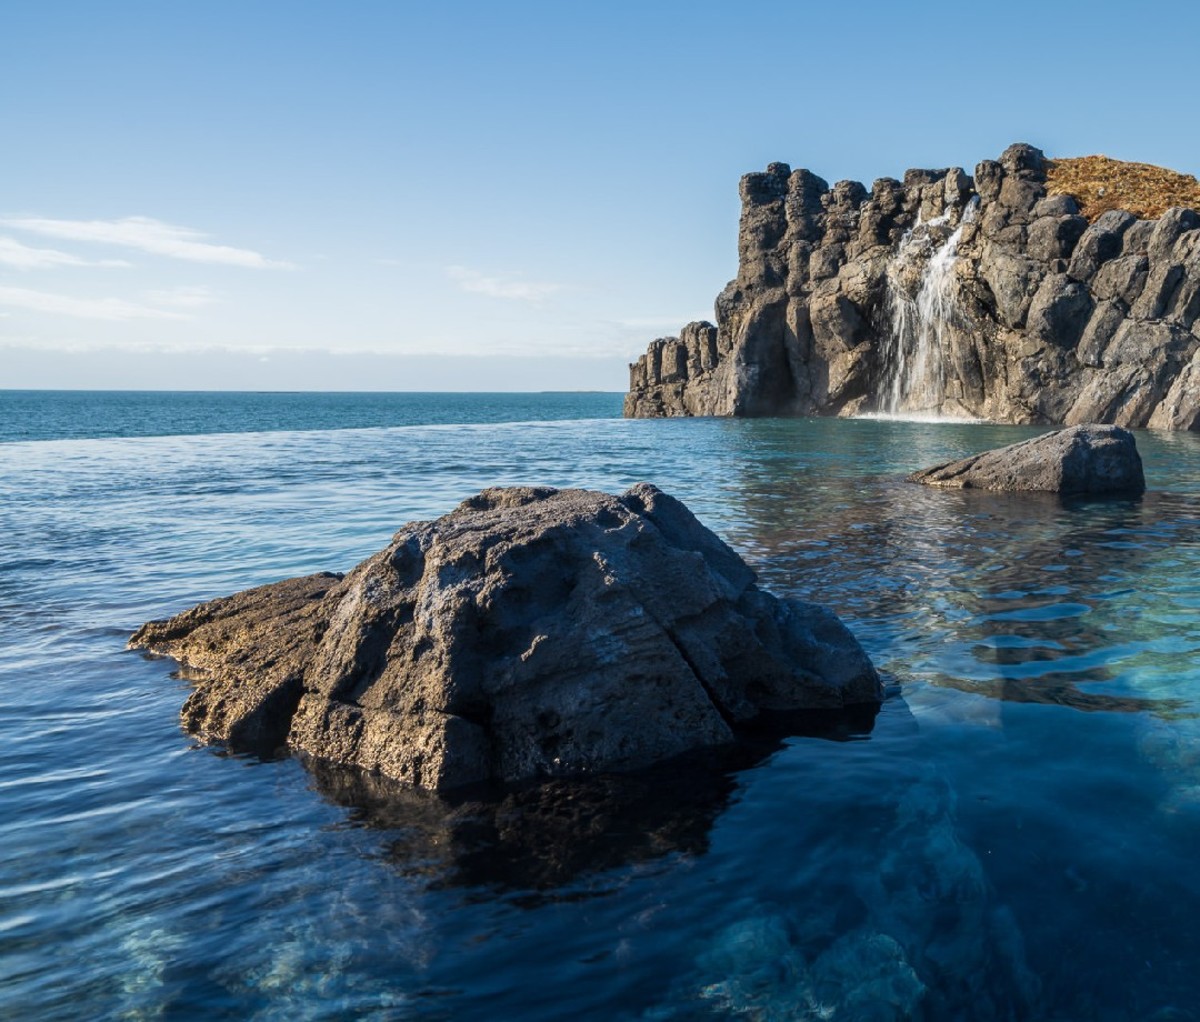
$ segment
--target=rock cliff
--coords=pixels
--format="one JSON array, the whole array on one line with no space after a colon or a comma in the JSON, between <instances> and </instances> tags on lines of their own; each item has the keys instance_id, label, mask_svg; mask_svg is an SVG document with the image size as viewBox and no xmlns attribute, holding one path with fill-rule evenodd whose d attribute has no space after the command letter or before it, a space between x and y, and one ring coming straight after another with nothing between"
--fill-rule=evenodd
<instances>
[{"instance_id":1,"label":"rock cliff","mask_svg":"<svg viewBox=\"0 0 1200 1022\"><path fill-rule=\"evenodd\" d=\"M857 182L828 183L810 172L779 163L742 178L738 275L715 300L716 323L690 323L676 337L660 338L632 366L625 416L924 414L1034 424L1099 422L1170 429L1200 429L1200 214L1180 205L1149 221L1114 208L1095 216L1055 178L1055 163L1031 145L1015 144L968 175L961 169L908 171L902 181L883 177L869 190Z\"/></svg>"}]
</instances>

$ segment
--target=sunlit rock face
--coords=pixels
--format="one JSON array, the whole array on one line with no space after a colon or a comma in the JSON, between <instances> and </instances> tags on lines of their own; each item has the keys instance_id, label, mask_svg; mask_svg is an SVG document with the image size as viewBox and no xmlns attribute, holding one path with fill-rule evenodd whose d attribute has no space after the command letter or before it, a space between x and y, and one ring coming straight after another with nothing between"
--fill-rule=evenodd
<instances>
[{"instance_id":1,"label":"sunlit rock face","mask_svg":"<svg viewBox=\"0 0 1200 1022\"><path fill-rule=\"evenodd\" d=\"M916 472L908 477L909 481L945 488L1015 491L1043 491L1069 495L1140 494L1145 490L1143 467L1133 435L1123 428L1109 425L1074 426L1049 433L1022 442Z\"/></svg>"},{"instance_id":2,"label":"sunlit rock face","mask_svg":"<svg viewBox=\"0 0 1200 1022\"><path fill-rule=\"evenodd\" d=\"M742 730L794 711L879 704L881 681L861 647L834 614L816 605L776 598L756 587L752 570L678 501L646 483L619 495L531 487L485 490L439 520L406 525L387 547L343 576L328 574L284 581L206 603L169 620L149 622L132 637L131 645L176 658L197 685L182 711L187 730L238 749L271 751L282 746L432 790L642 768L694 749L732 743Z\"/></svg>"},{"instance_id":3,"label":"sunlit rock face","mask_svg":"<svg viewBox=\"0 0 1200 1022\"><path fill-rule=\"evenodd\" d=\"M855 181L830 185L812 173L779 163L742 178L738 276L716 298L716 324L690 323L678 337L658 338L632 366L626 416L715 415L851 415L864 413L975 418L1025 424L1110 423L1168 429L1200 429L1200 214L1177 207L1150 221L1114 209L1089 222L1070 195L1048 194L1046 158L1034 147L1018 143L968 176L962 169L907 171L903 181L881 178L869 190Z\"/></svg>"}]
</instances>

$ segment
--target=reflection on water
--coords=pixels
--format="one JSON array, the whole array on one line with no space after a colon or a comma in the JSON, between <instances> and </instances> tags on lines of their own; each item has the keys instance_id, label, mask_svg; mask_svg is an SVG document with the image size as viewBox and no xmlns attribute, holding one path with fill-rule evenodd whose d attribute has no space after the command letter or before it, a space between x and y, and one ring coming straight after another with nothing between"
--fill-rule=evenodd
<instances>
[{"instance_id":1,"label":"reflection on water","mask_svg":"<svg viewBox=\"0 0 1200 1022\"><path fill-rule=\"evenodd\" d=\"M871 734L877 713L876 707L856 707L846 711L812 711L783 714L770 722L761 722L738 743L684 755L646 771L588 776L523 785L501 794L443 796L408 789L386 778L309 757L303 759L322 795L352 810L350 819L357 824L389 832L386 856L403 875L422 875L438 885L485 888L494 892L547 891L569 885L584 876L676 854L699 855L708 849L708 832L735 792L737 773L756 767L782 748L785 736L838 741L861 741Z\"/></svg>"},{"instance_id":2,"label":"reflection on water","mask_svg":"<svg viewBox=\"0 0 1200 1022\"><path fill-rule=\"evenodd\" d=\"M1030 435L1024 428L872 421L601 421L0 444L0 881L0 1014L24 1019L123 1018L902 1018L1188 1019L1200 1003L1200 884L1193 864L1200 833L1200 437L1139 433L1150 491L1140 500L1085 501L927 489L901 481L909 471ZM750 763L721 763L651 778L611 778L515 793L499 804L445 806L289 760L264 763L193 747L176 722L185 691L165 665L121 652L124 637L141 621L256 582L355 564L407 520L440 514L485 485L537 482L620 490L644 478L677 495L751 561L768 589L832 604L848 621L901 694L889 700L869 734L787 737Z\"/></svg>"},{"instance_id":3,"label":"reflection on water","mask_svg":"<svg viewBox=\"0 0 1200 1022\"><path fill-rule=\"evenodd\" d=\"M673 854L700 855L706 852L712 823L726 807L735 788L733 769L754 765L747 756L732 762L714 752L667 766L653 774L605 775L573 781L553 781L521 788L494 800L449 802L436 795L403 789L385 779L318 761L308 763L319 793L350 809L350 822L386 832L382 856L404 876L424 878L434 885L482 889L482 895L517 894L527 904L535 904L538 897L573 897L570 885L581 877Z\"/></svg>"}]
</instances>

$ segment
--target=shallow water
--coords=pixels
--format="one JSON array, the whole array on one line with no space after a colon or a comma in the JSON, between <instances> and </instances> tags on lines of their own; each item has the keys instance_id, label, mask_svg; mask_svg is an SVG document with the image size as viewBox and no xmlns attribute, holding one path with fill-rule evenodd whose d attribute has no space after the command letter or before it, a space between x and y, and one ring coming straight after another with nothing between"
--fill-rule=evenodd
<instances>
[{"instance_id":1,"label":"shallow water","mask_svg":"<svg viewBox=\"0 0 1200 1022\"><path fill-rule=\"evenodd\" d=\"M901 482L904 472L1036 433L1016 427L876 421L624 421L611 418L2 443L0 454L0 1016L17 1018L458 1019L925 1018L1170 1019L1197 1018L1200 886L1193 864L1200 832L1200 437L1138 433L1151 492L1137 500L1077 501L930 490ZM897 687L868 734L793 738L744 770L633 782L634 792L551 792L508 810L509 831L457 827L425 800L390 801L290 760L261 762L195 746L176 723L186 688L163 662L122 649L136 625L212 596L298 573L346 568L383 545L403 521L440 514L485 485L535 482L618 490L644 478L677 495L756 567L764 587L833 605Z\"/></svg>"}]
</instances>

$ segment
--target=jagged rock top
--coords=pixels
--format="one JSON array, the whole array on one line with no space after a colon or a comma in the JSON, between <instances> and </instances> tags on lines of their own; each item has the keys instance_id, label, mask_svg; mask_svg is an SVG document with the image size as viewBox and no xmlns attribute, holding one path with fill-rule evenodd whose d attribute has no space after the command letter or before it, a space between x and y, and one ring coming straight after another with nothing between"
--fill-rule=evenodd
<instances>
[{"instance_id":1,"label":"jagged rock top","mask_svg":"<svg viewBox=\"0 0 1200 1022\"><path fill-rule=\"evenodd\" d=\"M443 790L473 784L643 767L683 752L732 741L740 728L774 712L879 703L881 683L866 654L834 614L815 605L776 598L756 588L753 571L680 502L647 483L619 495L538 487L485 490L435 522L413 522L398 531L390 545L343 576L327 574L275 583L201 605L169 620L149 622L129 643L179 660L197 686L181 712L187 730L238 749L269 751L284 745L312 756L381 773L416 787Z\"/></svg>"},{"instance_id":2,"label":"jagged rock top","mask_svg":"<svg viewBox=\"0 0 1200 1022\"><path fill-rule=\"evenodd\" d=\"M1119 426L1083 425L1049 433L1035 438L914 473L908 477L909 481L947 488L971 488L1013 491L1046 491L1064 494L1139 494L1145 491L1143 468L1133 435Z\"/></svg>"}]
</instances>

